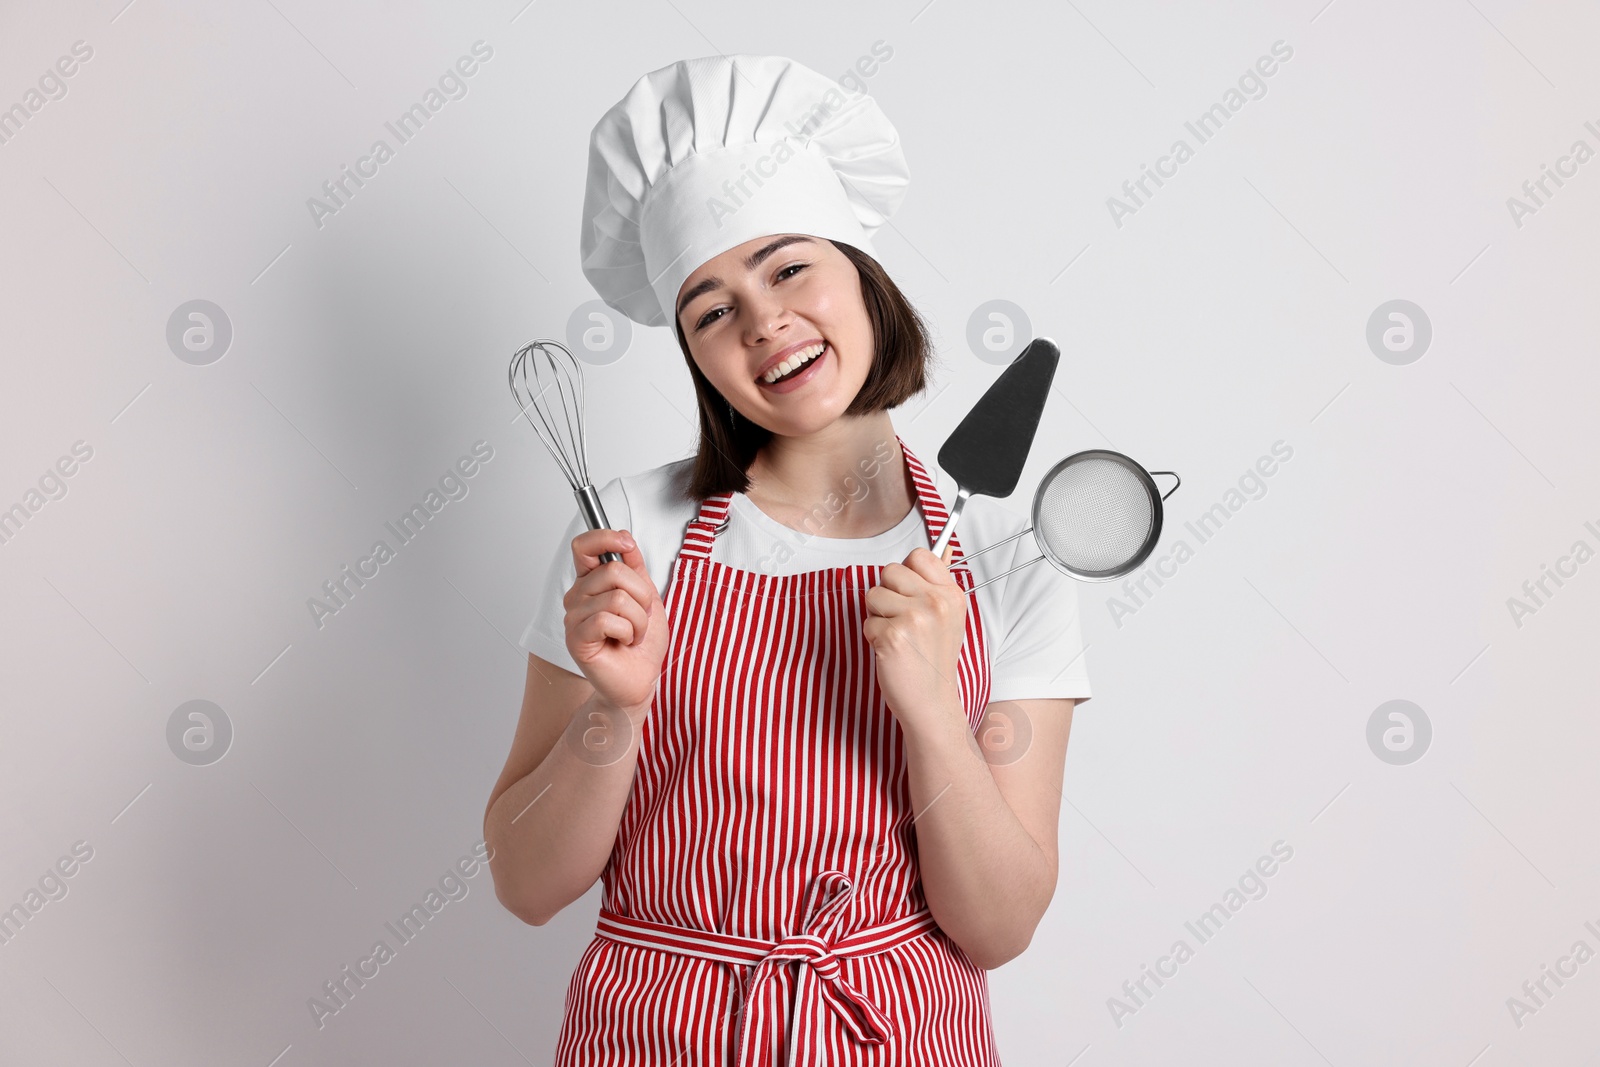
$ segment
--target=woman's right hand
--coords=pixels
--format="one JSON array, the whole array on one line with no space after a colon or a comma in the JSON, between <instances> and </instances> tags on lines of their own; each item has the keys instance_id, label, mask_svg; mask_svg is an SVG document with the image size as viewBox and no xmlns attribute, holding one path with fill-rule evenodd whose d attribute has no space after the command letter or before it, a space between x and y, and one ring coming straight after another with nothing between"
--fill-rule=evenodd
<instances>
[{"instance_id":1,"label":"woman's right hand","mask_svg":"<svg viewBox=\"0 0 1600 1067\"><path fill-rule=\"evenodd\" d=\"M594 688L597 698L613 707L639 715L648 714L668 646L668 632L665 607L638 548L624 531L602 529L583 531L571 541L577 577L563 598L567 650ZM601 563L600 555L608 550L620 554L622 562Z\"/></svg>"}]
</instances>

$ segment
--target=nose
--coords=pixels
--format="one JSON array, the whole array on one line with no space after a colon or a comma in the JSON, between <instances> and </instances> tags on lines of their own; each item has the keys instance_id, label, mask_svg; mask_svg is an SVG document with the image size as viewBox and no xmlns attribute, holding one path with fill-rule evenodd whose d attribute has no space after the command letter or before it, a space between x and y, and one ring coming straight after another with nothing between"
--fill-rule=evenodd
<instances>
[{"instance_id":1,"label":"nose","mask_svg":"<svg viewBox=\"0 0 1600 1067\"><path fill-rule=\"evenodd\" d=\"M794 317L779 294L762 287L752 294L747 301L748 314L745 341L748 346L756 347L767 341L781 337L789 328Z\"/></svg>"}]
</instances>

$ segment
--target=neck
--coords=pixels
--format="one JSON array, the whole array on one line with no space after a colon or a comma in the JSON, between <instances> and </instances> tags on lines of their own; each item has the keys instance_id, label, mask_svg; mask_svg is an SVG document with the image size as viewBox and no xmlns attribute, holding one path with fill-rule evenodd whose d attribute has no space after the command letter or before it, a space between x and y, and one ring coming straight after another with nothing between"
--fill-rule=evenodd
<instances>
[{"instance_id":1,"label":"neck","mask_svg":"<svg viewBox=\"0 0 1600 1067\"><path fill-rule=\"evenodd\" d=\"M840 418L821 430L799 438L775 435L765 444L747 472L752 484L747 497L773 518L793 527L795 517L810 514L816 507L826 507L830 515L825 536L842 538L872 536L892 528L908 514L915 501L909 471L887 410Z\"/></svg>"}]
</instances>

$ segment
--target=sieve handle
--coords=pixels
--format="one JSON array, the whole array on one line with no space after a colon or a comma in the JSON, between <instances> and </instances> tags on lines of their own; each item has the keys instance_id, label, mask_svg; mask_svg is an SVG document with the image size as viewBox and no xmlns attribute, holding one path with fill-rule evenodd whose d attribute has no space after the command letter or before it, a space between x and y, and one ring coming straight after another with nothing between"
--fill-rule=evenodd
<instances>
[{"instance_id":1,"label":"sieve handle","mask_svg":"<svg viewBox=\"0 0 1600 1067\"><path fill-rule=\"evenodd\" d=\"M1034 527L1030 526L977 552L963 553L962 562L965 562L1012 541L1033 531Z\"/></svg>"},{"instance_id":2,"label":"sieve handle","mask_svg":"<svg viewBox=\"0 0 1600 1067\"><path fill-rule=\"evenodd\" d=\"M586 485L575 490L575 496L588 528L592 530L609 528L609 523L607 519L598 493L592 485ZM617 552L607 551L600 555L600 562L621 562L622 558Z\"/></svg>"},{"instance_id":3,"label":"sieve handle","mask_svg":"<svg viewBox=\"0 0 1600 1067\"><path fill-rule=\"evenodd\" d=\"M1164 502L1181 484L1181 480L1175 472L1169 471L1156 471L1154 472L1149 472L1152 478L1157 475L1167 475L1173 477L1175 485L1160 497Z\"/></svg>"},{"instance_id":4,"label":"sieve handle","mask_svg":"<svg viewBox=\"0 0 1600 1067\"><path fill-rule=\"evenodd\" d=\"M1042 553L1041 555L1034 558L992 578L988 579L972 588L969 592L974 592L1017 571L1032 565L1046 558Z\"/></svg>"}]
</instances>

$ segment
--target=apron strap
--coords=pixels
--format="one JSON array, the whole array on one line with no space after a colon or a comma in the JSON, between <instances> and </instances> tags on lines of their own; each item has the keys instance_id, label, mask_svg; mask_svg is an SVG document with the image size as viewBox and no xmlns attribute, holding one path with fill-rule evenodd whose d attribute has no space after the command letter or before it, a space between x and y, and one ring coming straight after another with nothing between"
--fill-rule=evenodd
<instances>
[{"instance_id":1,"label":"apron strap","mask_svg":"<svg viewBox=\"0 0 1600 1067\"><path fill-rule=\"evenodd\" d=\"M696 518L688 524L684 542L679 552L680 557L709 559L714 539L728 524L731 493L720 493L712 496L703 501Z\"/></svg>"},{"instance_id":2,"label":"apron strap","mask_svg":"<svg viewBox=\"0 0 1600 1067\"><path fill-rule=\"evenodd\" d=\"M779 1035L787 1031L782 1067L804 1067L824 1060L826 1043L822 1036L825 1010L860 1045L882 1045L898 1034L898 1026L873 996L851 983L843 973L839 958L872 956L896 949L939 929L928 908L839 937L838 929L856 889L845 871L819 871L809 887L800 929L775 942L633 918L601 907L595 936L637 947L697 957L754 970L740 975L742 1010L735 1040L738 1067L776 1067L772 1051ZM778 979L785 971L793 974L792 992L787 998Z\"/></svg>"},{"instance_id":3,"label":"apron strap","mask_svg":"<svg viewBox=\"0 0 1600 1067\"><path fill-rule=\"evenodd\" d=\"M900 443L917 490L929 537L930 548L937 540L950 516L934 482L922 464L897 434L896 438ZM963 556L958 536L953 533L949 542L953 547L952 568Z\"/></svg>"}]
</instances>

